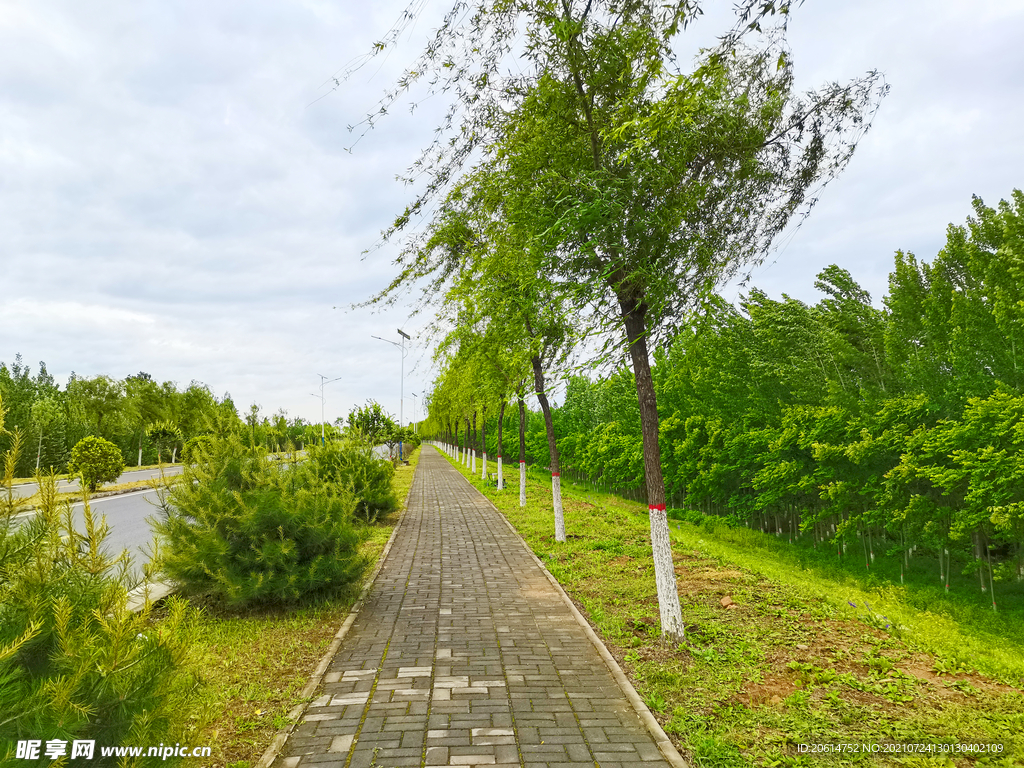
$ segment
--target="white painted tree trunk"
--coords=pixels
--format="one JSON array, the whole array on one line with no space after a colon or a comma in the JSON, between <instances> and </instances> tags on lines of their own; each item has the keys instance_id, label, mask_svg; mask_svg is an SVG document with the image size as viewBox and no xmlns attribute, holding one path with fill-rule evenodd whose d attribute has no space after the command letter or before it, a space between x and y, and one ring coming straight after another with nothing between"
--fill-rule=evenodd
<instances>
[{"instance_id":1,"label":"white painted tree trunk","mask_svg":"<svg viewBox=\"0 0 1024 768\"><path fill-rule=\"evenodd\" d=\"M552 473L552 494L554 511L555 527L555 535L556 541L561 542L566 541L561 491L560 484L560 477L559 473Z\"/></svg>"},{"instance_id":2,"label":"white painted tree trunk","mask_svg":"<svg viewBox=\"0 0 1024 768\"><path fill-rule=\"evenodd\" d=\"M177 446L175 446L172 451L171 464L175 463L176 459L176 456Z\"/></svg>"},{"instance_id":3,"label":"white painted tree trunk","mask_svg":"<svg viewBox=\"0 0 1024 768\"><path fill-rule=\"evenodd\" d=\"M487 477L487 455L485 450L482 454L482 464L481 479L486 481Z\"/></svg>"},{"instance_id":4,"label":"white painted tree trunk","mask_svg":"<svg viewBox=\"0 0 1024 768\"><path fill-rule=\"evenodd\" d=\"M141 446L138 451L138 461L137 466L141 467L142 457L142 451Z\"/></svg>"},{"instance_id":5,"label":"white painted tree trunk","mask_svg":"<svg viewBox=\"0 0 1024 768\"><path fill-rule=\"evenodd\" d=\"M519 461L520 475L520 507L526 507L526 466L525 461Z\"/></svg>"},{"instance_id":6,"label":"white painted tree trunk","mask_svg":"<svg viewBox=\"0 0 1024 768\"><path fill-rule=\"evenodd\" d=\"M474 475L476 472L476 452L475 448L471 452L471 471Z\"/></svg>"},{"instance_id":7,"label":"white painted tree trunk","mask_svg":"<svg viewBox=\"0 0 1024 768\"><path fill-rule=\"evenodd\" d=\"M497 458L497 489L502 491L503 487L503 465L502 456L499 454Z\"/></svg>"},{"instance_id":8,"label":"white painted tree trunk","mask_svg":"<svg viewBox=\"0 0 1024 768\"><path fill-rule=\"evenodd\" d=\"M676 582L666 510L665 505L650 505L649 512L653 557L660 612L662 634L682 640L685 636Z\"/></svg>"}]
</instances>

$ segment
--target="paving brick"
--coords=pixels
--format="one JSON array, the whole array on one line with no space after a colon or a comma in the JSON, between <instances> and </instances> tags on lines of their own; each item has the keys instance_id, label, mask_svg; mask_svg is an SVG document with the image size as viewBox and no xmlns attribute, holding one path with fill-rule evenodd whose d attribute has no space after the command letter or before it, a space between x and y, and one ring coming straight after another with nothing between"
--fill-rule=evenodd
<instances>
[{"instance_id":1,"label":"paving brick","mask_svg":"<svg viewBox=\"0 0 1024 768\"><path fill-rule=\"evenodd\" d=\"M669 768L593 646L533 558L491 507L434 448L424 445L408 505L385 563L332 661L314 701L275 762L274 768L343 764L350 754L349 768L484 765L499 768L593 768L596 760L604 768Z\"/></svg>"}]
</instances>

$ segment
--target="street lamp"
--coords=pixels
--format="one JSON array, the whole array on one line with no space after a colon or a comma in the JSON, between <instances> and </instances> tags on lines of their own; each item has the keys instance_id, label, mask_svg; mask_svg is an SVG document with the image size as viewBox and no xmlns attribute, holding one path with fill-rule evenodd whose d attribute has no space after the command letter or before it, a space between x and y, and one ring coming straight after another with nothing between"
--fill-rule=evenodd
<instances>
[{"instance_id":1,"label":"street lamp","mask_svg":"<svg viewBox=\"0 0 1024 768\"><path fill-rule=\"evenodd\" d=\"M399 426L401 429L404 418L403 410L404 402L404 360L407 353L404 345L404 341L412 338L400 329L396 330L402 338L401 344L375 335L372 337L386 342L400 348L402 353L401 364L400 389L400 411ZM403 459L403 449L402 442L400 439L399 444L399 460Z\"/></svg>"},{"instance_id":2,"label":"street lamp","mask_svg":"<svg viewBox=\"0 0 1024 768\"><path fill-rule=\"evenodd\" d=\"M345 377L339 377L331 380L327 380L327 377L321 374L317 374L321 379L320 388L320 394L311 393L312 396L321 398L321 440L322 446L325 445L324 408L325 401L323 392L326 384L335 382Z\"/></svg>"}]
</instances>

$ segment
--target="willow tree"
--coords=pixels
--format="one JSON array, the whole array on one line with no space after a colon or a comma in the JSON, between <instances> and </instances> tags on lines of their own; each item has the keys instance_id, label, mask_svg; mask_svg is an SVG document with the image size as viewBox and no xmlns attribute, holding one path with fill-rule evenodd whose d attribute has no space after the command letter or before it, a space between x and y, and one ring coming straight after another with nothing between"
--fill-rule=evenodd
<instances>
[{"instance_id":1,"label":"willow tree","mask_svg":"<svg viewBox=\"0 0 1024 768\"><path fill-rule=\"evenodd\" d=\"M485 164L448 194L419 247L419 262L438 266L431 285L438 308L437 324L451 328L440 349L454 348L474 360L473 376L487 384L483 388L504 402L525 378L531 377L544 419L548 442L556 541L566 541L561 495L559 453L548 395L551 373L563 370L585 325L569 303L567 287L549 279L545 272L545 258L531 245L530 232L514 225L505 215L504 203L508 195L501 174L494 172L493 164ZM520 456L520 496L524 498L525 464Z\"/></svg>"},{"instance_id":2,"label":"willow tree","mask_svg":"<svg viewBox=\"0 0 1024 768\"><path fill-rule=\"evenodd\" d=\"M424 53L365 123L372 124L414 80L431 76L432 90L456 95L439 133L412 170L412 179L426 174L427 185L384 235L392 238L445 194L480 147L486 147L488 171L503 179L506 219L526 235L533 253L543 255L546 275L573 289L577 305L594 309L633 366L641 415L646 486L663 634L681 639L683 626L672 565L658 437L658 416L650 363L650 343L701 295L765 257L775 238L795 216L809 211L816 189L843 169L885 89L877 72L800 97L793 95L793 70L781 27L761 34L761 23L771 13L788 19L790 3L741 0L737 25L685 75L676 70L673 43L702 10L690 0L666 3L649 0L534 0L530 2L479 0L476 4L457 2ZM414 238L399 260L400 274L382 296L427 274L451 274L452 264L430 261ZM398 35L376 45L385 51Z\"/></svg>"}]
</instances>

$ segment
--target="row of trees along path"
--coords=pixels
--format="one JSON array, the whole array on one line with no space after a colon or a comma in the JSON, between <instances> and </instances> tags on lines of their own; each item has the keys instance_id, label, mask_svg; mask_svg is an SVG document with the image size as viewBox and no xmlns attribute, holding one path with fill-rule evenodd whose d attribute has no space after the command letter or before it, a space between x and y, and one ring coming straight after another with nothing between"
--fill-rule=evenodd
<instances>
[{"instance_id":1,"label":"row of trees along path","mask_svg":"<svg viewBox=\"0 0 1024 768\"><path fill-rule=\"evenodd\" d=\"M974 198L974 213L965 226L949 226L945 246L929 263L898 251L881 308L848 272L834 265L819 272L814 283L823 298L812 306L786 296L778 301L753 288L735 306L716 296L708 298L657 353L653 374L661 422L662 468L671 505L714 515L837 554L903 582L905 572L915 581L933 568L947 591L975 580L982 594L1011 607L1019 606L1024 574L1024 429L1024 372L1016 351L1024 346L1024 303L1019 274L1024 256L1024 193L1019 190L993 208ZM561 408L520 418L520 458L546 465L550 449L542 437L552 423L558 438L558 469L570 477L641 500L645 494L641 420L633 373L625 365L603 376L569 375ZM430 415L420 429L453 444L501 453L502 430L513 431L517 421L501 408L487 407L501 392L487 393L480 375L501 347L493 342L473 345L474 334L466 334L435 387ZM452 433L452 415L462 413L473 429Z\"/></svg>"},{"instance_id":2,"label":"row of trees along path","mask_svg":"<svg viewBox=\"0 0 1024 768\"><path fill-rule=\"evenodd\" d=\"M573 359L604 360L625 354L634 370L643 437L643 456L662 629L669 637L682 638L683 626L671 559L659 447L657 405L650 364L650 344L694 302L724 280L761 261L782 229L812 205L815 191L844 168L886 88L878 72L796 97L785 33L791 3L740 2L735 26L684 73L678 71L672 46L702 10L696 2L548 1L519 4L482 0L453 7L422 54L361 125L367 130L417 81L429 82L429 93L455 94L444 123L413 168L409 180L426 178L426 185L383 236L383 241L400 236L421 213L432 211L426 231L406 239L398 276L372 302L394 302L407 285L424 283L426 300L440 306L437 325L451 360L474 359L478 383L471 397L478 403L504 401L531 380L548 423L554 497L558 499L558 457L545 396L546 375ZM439 386L431 408L449 407L453 421L465 417L466 392L441 396ZM415 15L413 6L374 50L377 55L390 51ZM605 346L595 351L581 342L601 337Z\"/></svg>"}]
</instances>

